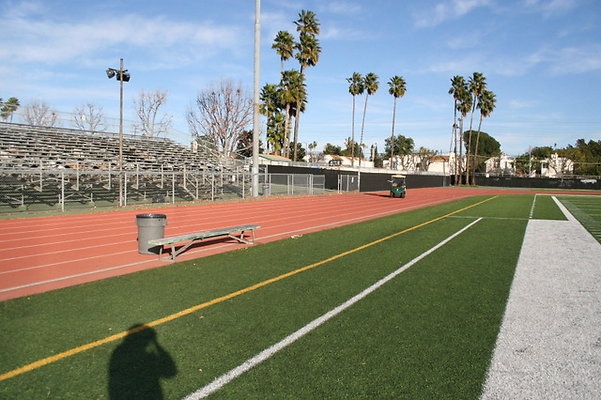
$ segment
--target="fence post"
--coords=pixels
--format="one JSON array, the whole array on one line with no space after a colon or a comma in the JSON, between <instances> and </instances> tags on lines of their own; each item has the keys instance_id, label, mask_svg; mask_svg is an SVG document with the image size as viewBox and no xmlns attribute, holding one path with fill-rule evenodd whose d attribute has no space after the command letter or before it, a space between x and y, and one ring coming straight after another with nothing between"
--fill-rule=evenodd
<instances>
[{"instance_id":1,"label":"fence post","mask_svg":"<svg viewBox=\"0 0 601 400\"><path fill-rule=\"evenodd\" d=\"M76 164L76 191L79 191L80 178L79 177L79 161L77 161Z\"/></svg>"},{"instance_id":2,"label":"fence post","mask_svg":"<svg viewBox=\"0 0 601 400\"><path fill-rule=\"evenodd\" d=\"M65 187L64 176L64 172L61 172L61 198L60 200L62 213L63 212L65 211Z\"/></svg>"},{"instance_id":3,"label":"fence post","mask_svg":"<svg viewBox=\"0 0 601 400\"><path fill-rule=\"evenodd\" d=\"M125 172L124 175L124 194L123 199L124 197L124 202L123 206L127 206L127 198L128 200L127 191L127 187L128 183L127 172Z\"/></svg>"},{"instance_id":4,"label":"fence post","mask_svg":"<svg viewBox=\"0 0 601 400\"><path fill-rule=\"evenodd\" d=\"M176 174L177 173L173 172L172 179L172 204L176 203L175 202L175 184Z\"/></svg>"}]
</instances>

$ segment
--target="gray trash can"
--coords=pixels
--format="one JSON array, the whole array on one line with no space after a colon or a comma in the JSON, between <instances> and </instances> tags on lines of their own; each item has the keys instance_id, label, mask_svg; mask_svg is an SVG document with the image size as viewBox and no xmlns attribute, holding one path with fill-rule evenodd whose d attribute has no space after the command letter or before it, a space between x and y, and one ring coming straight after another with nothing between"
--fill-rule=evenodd
<instances>
[{"instance_id":1,"label":"gray trash can","mask_svg":"<svg viewBox=\"0 0 601 400\"><path fill-rule=\"evenodd\" d=\"M160 250L161 246L152 246L147 242L150 240L164 238L164 228L167 224L167 216L164 214L138 214L136 217L136 222L138 229L138 252L141 254L158 254Z\"/></svg>"}]
</instances>

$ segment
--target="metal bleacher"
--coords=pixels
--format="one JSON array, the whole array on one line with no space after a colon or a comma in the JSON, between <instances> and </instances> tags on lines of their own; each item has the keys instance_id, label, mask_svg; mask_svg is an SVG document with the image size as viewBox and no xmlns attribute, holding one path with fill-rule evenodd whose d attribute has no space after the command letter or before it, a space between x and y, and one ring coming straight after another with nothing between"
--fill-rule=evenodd
<instances>
[{"instance_id":1,"label":"metal bleacher","mask_svg":"<svg viewBox=\"0 0 601 400\"><path fill-rule=\"evenodd\" d=\"M119 133L93 132L74 129L37 126L0 122L0 212L16 210L20 211L48 207L65 209L65 204L90 207L114 205L119 196L116 183L119 178ZM127 204L158 202L169 202L214 199L220 196L233 183L245 183L244 166L235 160L222 160L209 143L201 143L192 150L167 138L157 138L125 134L123 138L123 164L121 177L125 181ZM233 190L244 197L244 188Z\"/></svg>"}]
</instances>

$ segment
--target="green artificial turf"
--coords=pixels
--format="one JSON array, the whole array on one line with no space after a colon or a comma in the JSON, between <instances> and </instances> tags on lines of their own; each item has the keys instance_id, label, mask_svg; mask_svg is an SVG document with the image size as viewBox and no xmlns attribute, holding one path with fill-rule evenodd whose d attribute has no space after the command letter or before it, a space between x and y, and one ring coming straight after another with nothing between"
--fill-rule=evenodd
<instances>
[{"instance_id":1,"label":"green artificial turf","mask_svg":"<svg viewBox=\"0 0 601 400\"><path fill-rule=\"evenodd\" d=\"M109 387L116 385L131 398L140 398L140 387L149 390L142 398L149 398L161 391L165 398L181 398L343 302L474 220L478 216L512 216L521 220L484 220L356 305L215 394L219 398L477 398L491 356L520 247L533 196L502 196L464 212L464 218L447 218L293 276L153 328L156 340L145 332L101 346L0 382L0 398L38 399L43 398L80 399L110 398ZM128 329L325 259L488 198L467 199L268 244L0 303L0 373Z\"/></svg>"},{"instance_id":2,"label":"green artificial turf","mask_svg":"<svg viewBox=\"0 0 601 400\"><path fill-rule=\"evenodd\" d=\"M533 212L532 218L537 219L545 219L562 220L566 220L565 216L554 201L552 196L548 195L539 195L535 197L535 206Z\"/></svg>"},{"instance_id":3,"label":"green artificial turf","mask_svg":"<svg viewBox=\"0 0 601 400\"><path fill-rule=\"evenodd\" d=\"M570 212L589 232L596 239L601 243L601 196L597 195L595 196L558 196L558 198L562 203Z\"/></svg>"}]
</instances>

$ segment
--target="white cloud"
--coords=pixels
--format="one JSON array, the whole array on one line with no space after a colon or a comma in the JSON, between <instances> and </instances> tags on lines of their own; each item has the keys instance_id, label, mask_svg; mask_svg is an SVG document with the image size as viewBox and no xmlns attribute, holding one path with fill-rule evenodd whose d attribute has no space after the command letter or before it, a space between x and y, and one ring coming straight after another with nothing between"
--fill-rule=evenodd
<instances>
[{"instance_id":1,"label":"white cloud","mask_svg":"<svg viewBox=\"0 0 601 400\"><path fill-rule=\"evenodd\" d=\"M462 75L469 74L473 71L481 71L485 73L494 73L504 76L521 76L534 72L555 75L577 74L601 70L601 44L593 44L560 48L545 46L538 50L523 54L486 55L485 53L472 53L464 54L460 57L444 58L434 61L427 67L421 70L426 73L431 72L435 73L458 74Z\"/></svg>"},{"instance_id":2,"label":"white cloud","mask_svg":"<svg viewBox=\"0 0 601 400\"><path fill-rule=\"evenodd\" d=\"M526 0L524 4L526 9L541 13L546 16L550 16L554 15L561 14L577 6L577 0Z\"/></svg>"},{"instance_id":3,"label":"white cloud","mask_svg":"<svg viewBox=\"0 0 601 400\"><path fill-rule=\"evenodd\" d=\"M557 75L580 73L601 70L601 45L597 44L588 46L556 48L545 47L534 53L526 60L533 65L539 65L551 73Z\"/></svg>"},{"instance_id":4,"label":"white cloud","mask_svg":"<svg viewBox=\"0 0 601 400\"><path fill-rule=\"evenodd\" d=\"M324 12L341 15L349 15L356 14L362 11L362 8L360 4L355 3L347 1L331 1L319 5L319 11Z\"/></svg>"},{"instance_id":5,"label":"white cloud","mask_svg":"<svg viewBox=\"0 0 601 400\"><path fill-rule=\"evenodd\" d=\"M219 26L209 23L194 24L171 20L163 17L148 18L137 15L127 15L69 23L61 22L36 15L37 8L32 6L20 8L0 18L0 24L3 28L3 34L0 38L0 57L17 62L58 63L68 62L76 58L84 58L115 46L134 46L159 55L166 48L189 49L189 54L205 54L217 49L234 48L239 41L240 33L236 27L226 26Z\"/></svg>"},{"instance_id":6,"label":"white cloud","mask_svg":"<svg viewBox=\"0 0 601 400\"><path fill-rule=\"evenodd\" d=\"M425 9L414 15L414 22L417 27L432 27L440 24L447 20L460 18L477 8L491 5L491 0L452 0L439 3L432 8Z\"/></svg>"},{"instance_id":7,"label":"white cloud","mask_svg":"<svg viewBox=\"0 0 601 400\"><path fill-rule=\"evenodd\" d=\"M508 107L511 109L515 110L530 109L535 107L539 105L539 103L534 101L529 100L513 99L508 102Z\"/></svg>"}]
</instances>

